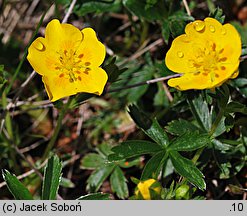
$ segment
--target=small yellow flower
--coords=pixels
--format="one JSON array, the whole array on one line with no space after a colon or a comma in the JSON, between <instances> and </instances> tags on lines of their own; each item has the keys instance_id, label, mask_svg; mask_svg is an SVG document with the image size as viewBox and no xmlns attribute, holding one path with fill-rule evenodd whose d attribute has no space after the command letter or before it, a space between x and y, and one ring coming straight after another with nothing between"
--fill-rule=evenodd
<instances>
[{"instance_id":1,"label":"small yellow flower","mask_svg":"<svg viewBox=\"0 0 247 216\"><path fill-rule=\"evenodd\" d=\"M155 191L157 194L160 194L161 190L161 186L160 186L159 182L158 182L154 179L147 179L149 180L141 181L139 182L137 186L137 189L135 193L138 197L139 192L141 194L144 200L151 200L151 196L150 191L151 190Z\"/></svg>"},{"instance_id":2,"label":"small yellow flower","mask_svg":"<svg viewBox=\"0 0 247 216\"><path fill-rule=\"evenodd\" d=\"M170 79L167 84L180 90L197 89L210 89L219 86L230 78L235 78L238 74L238 69L241 52L241 39L236 29L230 24L223 25L213 18L207 18L203 21L197 20L188 24L185 29L185 34L181 35L174 40L170 49L167 53L165 60L167 67L171 70L177 73L181 73L182 77Z\"/></svg>"},{"instance_id":3,"label":"small yellow flower","mask_svg":"<svg viewBox=\"0 0 247 216\"><path fill-rule=\"evenodd\" d=\"M42 37L37 38L31 45L28 50L28 54L27 58L30 63L36 72L42 75L42 80L50 100L55 101L61 98L76 94L80 92L93 93L98 95L102 94L103 90L108 78L107 74L103 69L99 67L103 62L106 54L105 47L97 38L95 31L91 28L86 28L81 31L77 28L70 24L61 24L58 20L54 19L47 25L44 38Z\"/></svg>"}]
</instances>

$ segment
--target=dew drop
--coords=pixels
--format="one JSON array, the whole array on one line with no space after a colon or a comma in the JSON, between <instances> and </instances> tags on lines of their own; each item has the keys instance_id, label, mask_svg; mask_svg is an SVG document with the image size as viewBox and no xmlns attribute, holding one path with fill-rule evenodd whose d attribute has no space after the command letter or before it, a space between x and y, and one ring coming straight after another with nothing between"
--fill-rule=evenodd
<instances>
[{"instance_id":1,"label":"dew drop","mask_svg":"<svg viewBox=\"0 0 247 216\"><path fill-rule=\"evenodd\" d=\"M177 51L177 54L179 58L183 58L184 57L184 53L179 51L178 53Z\"/></svg>"},{"instance_id":2,"label":"dew drop","mask_svg":"<svg viewBox=\"0 0 247 216\"><path fill-rule=\"evenodd\" d=\"M194 21L194 26L195 30L199 32L204 30L205 26L204 22L202 21L196 21L195 23Z\"/></svg>"},{"instance_id":3,"label":"dew drop","mask_svg":"<svg viewBox=\"0 0 247 216\"><path fill-rule=\"evenodd\" d=\"M209 28L212 33L216 32L215 31L215 27L211 25Z\"/></svg>"},{"instance_id":4,"label":"dew drop","mask_svg":"<svg viewBox=\"0 0 247 216\"><path fill-rule=\"evenodd\" d=\"M221 34L224 35L226 34L226 29L224 28L222 28Z\"/></svg>"},{"instance_id":5,"label":"dew drop","mask_svg":"<svg viewBox=\"0 0 247 216\"><path fill-rule=\"evenodd\" d=\"M34 44L34 46L37 50L42 51L43 51L45 47L42 42L38 41L37 40Z\"/></svg>"}]
</instances>

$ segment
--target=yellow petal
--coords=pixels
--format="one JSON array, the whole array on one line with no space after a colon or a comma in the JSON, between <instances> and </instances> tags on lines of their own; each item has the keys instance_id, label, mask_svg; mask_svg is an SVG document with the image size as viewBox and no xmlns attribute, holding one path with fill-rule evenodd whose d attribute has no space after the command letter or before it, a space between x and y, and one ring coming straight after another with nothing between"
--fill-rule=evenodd
<instances>
[{"instance_id":1,"label":"yellow petal","mask_svg":"<svg viewBox=\"0 0 247 216\"><path fill-rule=\"evenodd\" d=\"M166 55L165 62L167 67L171 70L177 73L186 73L195 72L195 68L190 66L190 64L191 64L189 60L195 58L195 51L200 45L196 44L195 45L189 36L188 38L188 36L184 34L175 38L169 50Z\"/></svg>"},{"instance_id":2,"label":"yellow petal","mask_svg":"<svg viewBox=\"0 0 247 216\"><path fill-rule=\"evenodd\" d=\"M83 54L83 56L82 61L89 62L94 66L100 66L103 62L106 54L106 50L104 45L99 41L94 30L91 28L86 28L81 31L83 35L83 40L79 47L78 46L77 53L78 55Z\"/></svg>"},{"instance_id":3,"label":"yellow petal","mask_svg":"<svg viewBox=\"0 0 247 216\"><path fill-rule=\"evenodd\" d=\"M81 77L80 75L80 80L78 79L71 83L67 77L60 77L56 75L54 75L44 76L42 80L44 82L47 93L49 97L49 98L52 102L62 98L65 97L79 93L79 92L92 93L99 95L102 94L103 90L108 78L106 72L101 68L94 68L87 74L82 73Z\"/></svg>"},{"instance_id":4,"label":"yellow petal","mask_svg":"<svg viewBox=\"0 0 247 216\"><path fill-rule=\"evenodd\" d=\"M185 74L184 75L178 78L175 78L168 80L168 84L169 86L177 88L179 90L184 91L182 90L197 89L202 89L211 88L212 86L212 84L208 78L209 77L199 74L200 75Z\"/></svg>"},{"instance_id":5,"label":"yellow petal","mask_svg":"<svg viewBox=\"0 0 247 216\"><path fill-rule=\"evenodd\" d=\"M61 50L66 49L68 50L72 48L78 47L81 42L83 38L83 36L79 29L74 26L70 24L61 24L58 19L54 19L50 22L49 22L46 28L45 33L45 38L48 46L50 50L57 52Z\"/></svg>"},{"instance_id":6,"label":"yellow petal","mask_svg":"<svg viewBox=\"0 0 247 216\"><path fill-rule=\"evenodd\" d=\"M47 59L54 59L54 54L53 57L51 52L49 52L49 47L48 47L45 39L41 37L40 37L33 41L33 42L28 49L28 54L27 58L30 63L35 71L40 74L43 75L49 74L51 71L50 65L46 63Z\"/></svg>"}]
</instances>

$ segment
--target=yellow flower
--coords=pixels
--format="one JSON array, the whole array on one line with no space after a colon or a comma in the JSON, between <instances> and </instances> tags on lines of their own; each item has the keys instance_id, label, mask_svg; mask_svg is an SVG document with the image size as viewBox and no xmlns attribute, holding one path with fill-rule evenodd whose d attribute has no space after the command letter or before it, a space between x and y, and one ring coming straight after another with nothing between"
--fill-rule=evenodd
<instances>
[{"instance_id":1,"label":"yellow flower","mask_svg":"<svg viewBox=\"0 0 247 216\"><path fill-rule=\"evenodd\" d=\"M31 45L28 50L28 54L27 58L30 63L36 72L42 75L42 80L50 100L55 101L61 98L76 94L80 92L93 93L98 95L102 94L103 90L108 78L107 74L103 69L99 67L103 62L106 54L105 47L97 38L95 31L90 28L86 28L81 31L77 28L70 24L61 24L58 20L54 19L47 25L44 38L42 37L37 38Z\"/></svg>"},{"instance_id":2,"label":"yellow flower","mask_svg":"<svg viewBox=\"0 0 247 216\"><path fill-rule=\"evenodd\" d=\"M174 40L169 51L167 53L165 61L168 68L177 73L182 73L182 77L170 79L167 84L180 90L197 89L210 89L219 86L230 78L235 78L238 74L239 59L241 54L241 39L236 29L230 24L223 25L213 18L207 18L203 21L197 20L187 25L185 29L185 34L181 35Z\"/></svg>"},{"instance_id":3,"label":"yellow flower","mask_svg":"<svg viewBox=\"0 0 247 216\"><path fill-rule=\"evenodd\" d=\"M161 186L160 186L159 182L158 182L154 179L147 179L149 180L141 181L139 182L137 186L137 189L135 193L138 197L138 194L141 194L144 200L151 200L151 197L150 190L153 190L155 193L160 194L161 190Z\"/></svg>"}]
</instances>

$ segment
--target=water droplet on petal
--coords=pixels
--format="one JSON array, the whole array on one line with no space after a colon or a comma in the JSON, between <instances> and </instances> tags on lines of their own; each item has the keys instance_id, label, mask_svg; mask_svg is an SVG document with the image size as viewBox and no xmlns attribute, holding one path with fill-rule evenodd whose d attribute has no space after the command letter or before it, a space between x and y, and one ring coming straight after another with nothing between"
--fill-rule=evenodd
<instances>
[{"instance_id":1,"label":"water droplet on petal","mask_svg":"<svg viewBox=\"0 0 247 216\"><path fill-rule=\"evenodd\" d=\"M222 28L221 34L224 35L226 34L226 29L224 28Z\"/></svg>"},{"instance_id":2,"label":"water droplet on petal","mask_svg":"<svg viewBox=\"0 0 247 216\"><path fill-rule=\"evenodd\" d=\"M194 23L194 27L196 31L200 32L200 31L204 30L205 26L204 22L202 21L195 21Z\"/></svg>"},{"instance_id":3,"label":"water droplet on petal","mask_svg":"<svg viewBox=\"0 0 247 216\"><path fill-rule=\"evenodd\" d=\"M177 52L178 57L181 58L184 56L184 53L179 51L180 52Z\"/></svg>"},{"instance_id":4,"label":"water droplet on petal","mask_svg":"<svg viewBox=\"0 0 247 216\"><path fill-rule=\"evenodd\" d=\"M34 46L37 50L42 51L43 51L45 47L42 42L38 41L37 40L34 44Z\"/></svg>"},{"instance_id":5,"label":"water droplet on petal","mask_svg":"<svg viewBox=\"0 0 247 216\"><path fill-rule=\"evenodd\" d=\"M215 27L211 25L209 28L212 33L216 32L215 31Z\"/></svg>"}]
</instances>

